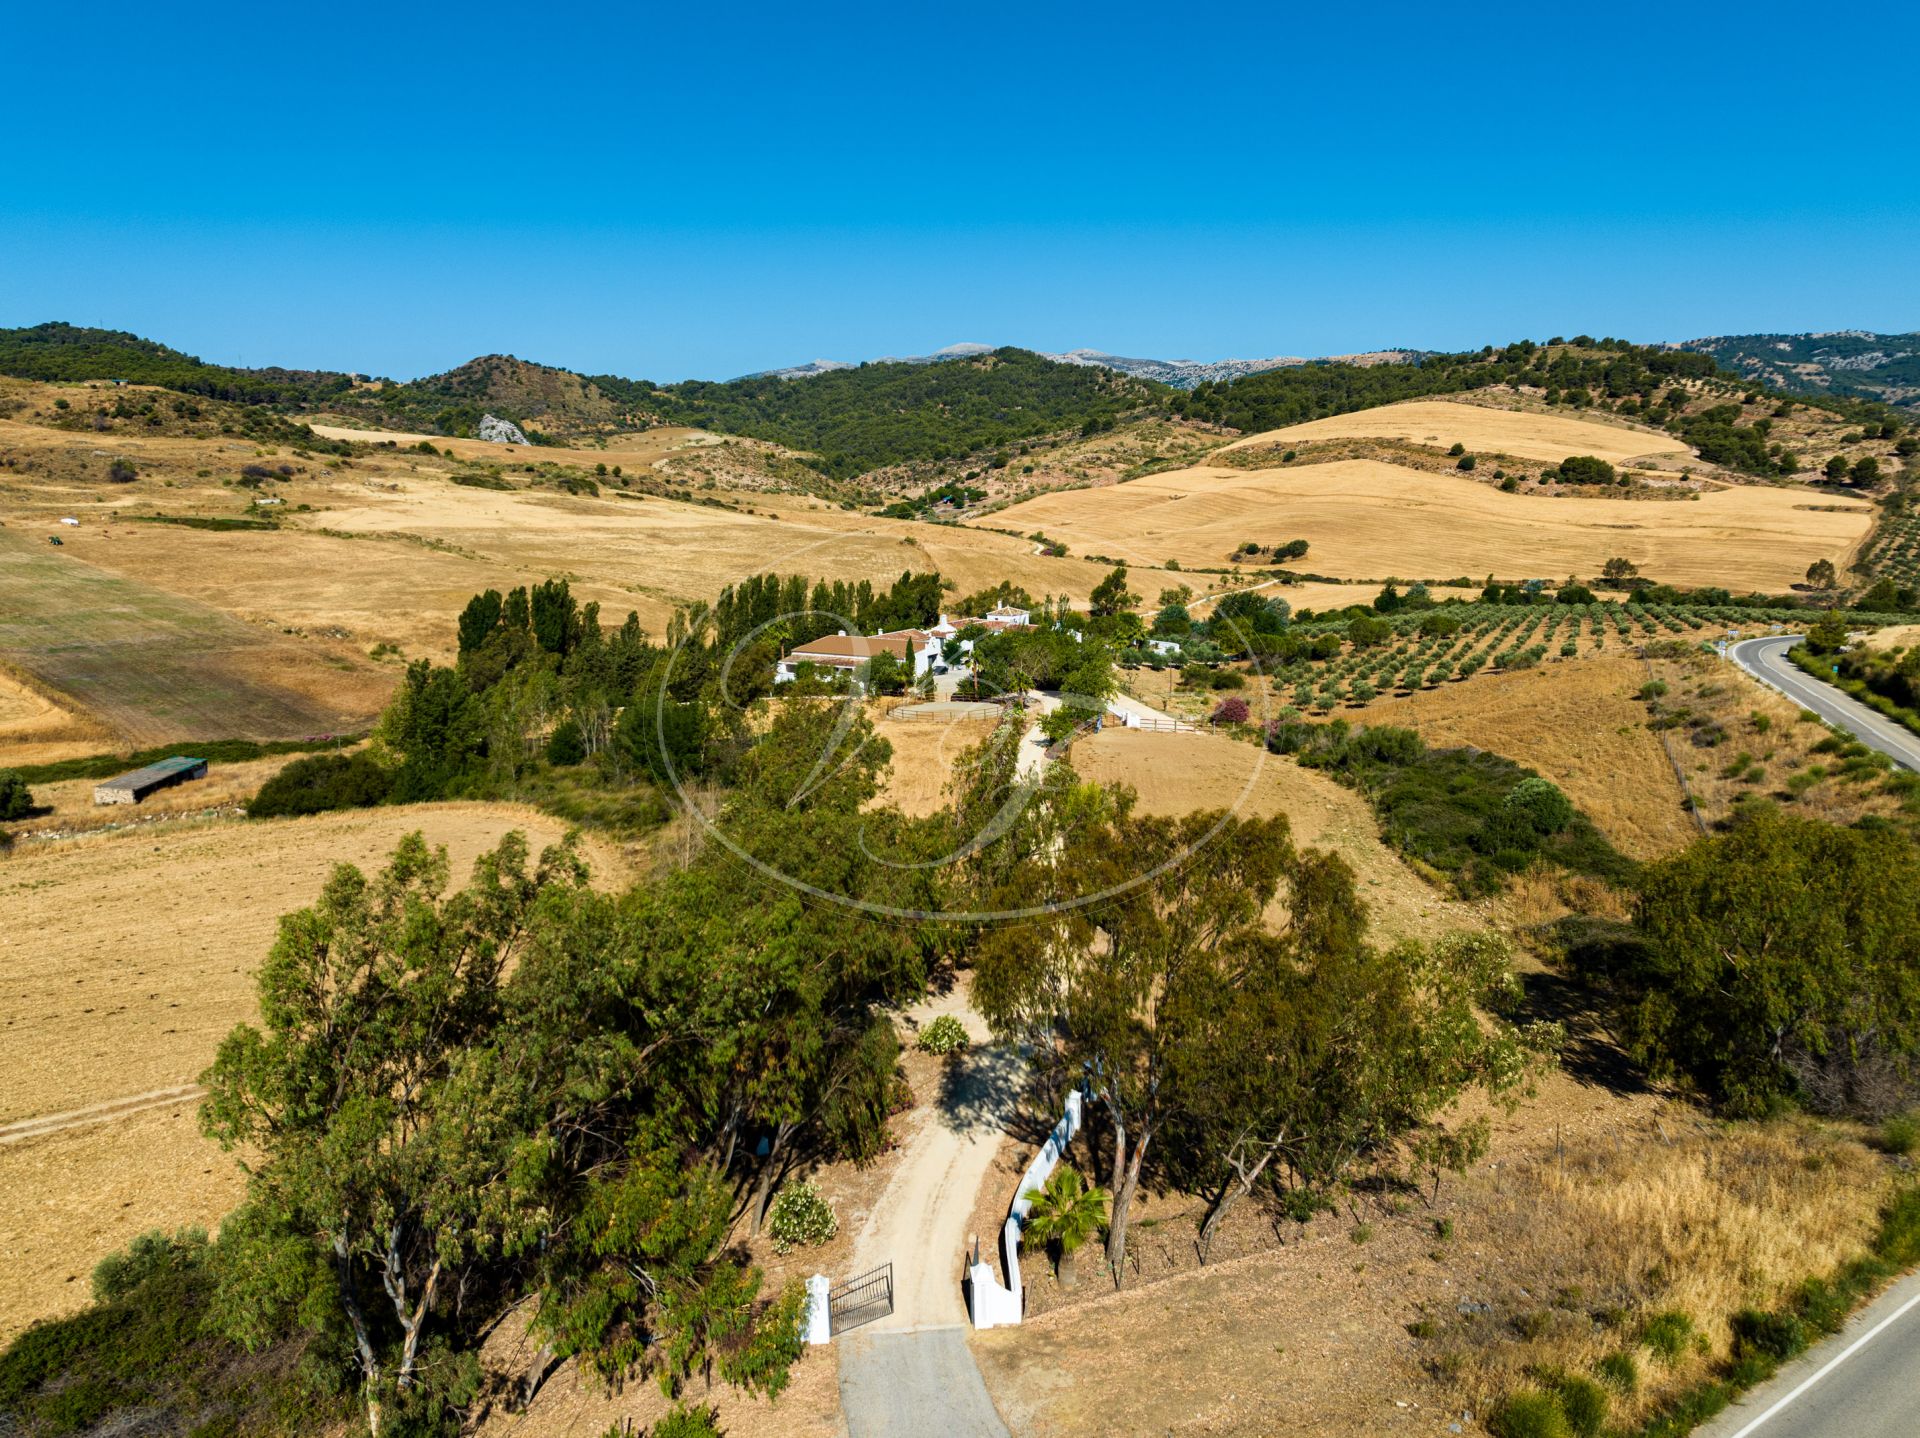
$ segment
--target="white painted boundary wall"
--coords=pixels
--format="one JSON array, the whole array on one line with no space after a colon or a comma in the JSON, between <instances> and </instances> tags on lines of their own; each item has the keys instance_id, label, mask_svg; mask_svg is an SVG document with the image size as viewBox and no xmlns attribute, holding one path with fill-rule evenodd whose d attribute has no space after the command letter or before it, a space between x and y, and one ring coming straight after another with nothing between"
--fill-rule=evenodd
<instances>
[{"instance_id":1,"label":"white painted boundary wall","mask_svg":"<svg viewBox=\"0 0 1920 1438\"><path fill-rule=\"evenodd\" d=\"M809 1278L806 1285L808 1300L802 1319L803 1336L810 1345L828 1344L832 1337L829 1299L830 1281L826 1276L816 1274Z\"/></svg>"},{"instance_id":2,"label":"white painted boundary wall","mask_svg":"<svg viewBox=\"0 0 1920 1438\"><path fill-rule=\"evenodd\" d=\"M1001 1234L1002 1252L1010 1286L1003 1286L995 1279L990 1262L974 1262L968 1273L971 1316L975 1329L1019 1324L1022 1320L1024 1295L1020 1258L1021 1232L1031 1204L1024 1194L1044 1185L1082 1125L1083 1094L1076 1089L1067 1096L1063 1115L1022 1176Z\"/></svg>"}]
</instances>

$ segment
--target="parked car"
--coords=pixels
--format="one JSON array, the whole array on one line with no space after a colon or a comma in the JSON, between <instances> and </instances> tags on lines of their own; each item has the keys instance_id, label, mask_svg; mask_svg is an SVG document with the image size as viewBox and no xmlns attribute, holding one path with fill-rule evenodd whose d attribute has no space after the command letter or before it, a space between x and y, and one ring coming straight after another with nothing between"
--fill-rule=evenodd
<instances>
[{"instance_id":1,"label":"parked car","mask_svg":"<svg viewBox=\"0 0 1920 1438\"><path fill-rule=\"evenodd\" d=\"M942 664L934 664L931 671L935 676L942 676L947 675L950 671L949 666Z\"/></svg>"}]
</instances>

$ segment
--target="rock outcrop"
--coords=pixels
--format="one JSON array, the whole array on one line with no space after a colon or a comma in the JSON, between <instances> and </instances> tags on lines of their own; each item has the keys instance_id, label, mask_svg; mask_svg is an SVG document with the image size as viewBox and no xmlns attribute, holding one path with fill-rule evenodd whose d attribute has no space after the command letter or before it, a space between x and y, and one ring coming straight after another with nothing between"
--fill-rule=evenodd
<instances>
[{"instance_id":1,"label":"rock outcrop","mask_svg":"<svg viewBox=\"0 0 1920 1438\"><path fill-rule=\"evenodd\" d=\"M517 425L489 413L483 415L477 427L477 438L489 442L522 445L530 445L529 441Z\"/></svg>"}]
</instances>

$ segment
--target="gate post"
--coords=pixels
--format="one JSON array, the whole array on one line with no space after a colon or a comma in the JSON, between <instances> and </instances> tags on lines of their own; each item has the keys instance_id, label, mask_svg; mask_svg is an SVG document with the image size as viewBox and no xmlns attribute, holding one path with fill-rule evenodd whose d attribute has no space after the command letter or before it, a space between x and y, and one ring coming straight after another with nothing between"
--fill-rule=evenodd
<instances>
[{"instance_id":1,"label":"gate post","mask_svg":"<svg viewBox=\"0 0 1920 1438\"><path fill-rule=\"evenodd\" d=\"M816 1274L809 1278L806 1285L808 1300L803 1328L806 1342L813 1345L828 1344L831 1339L831 1323L829 1299L830 1281L825 1275Z\"/></svg>"}]
</instances>

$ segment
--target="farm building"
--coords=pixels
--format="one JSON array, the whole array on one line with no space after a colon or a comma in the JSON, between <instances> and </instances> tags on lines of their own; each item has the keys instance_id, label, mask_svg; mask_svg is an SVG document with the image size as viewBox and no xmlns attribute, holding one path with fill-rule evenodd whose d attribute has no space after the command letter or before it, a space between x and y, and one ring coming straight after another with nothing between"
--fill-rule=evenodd
<instances>
[{"instance_id":1,"label":"farm building","mask_svg":"<svg viewBox=\"0 0 1920 1438\"><path fill-rule=\"evenodd\" d=\"M110 779L96 786L94 790L95 805L139 803L152 792L181 783L206 777L209 763L204 759L188 757L173 757Z\"/></svg>"}]
</instances>

